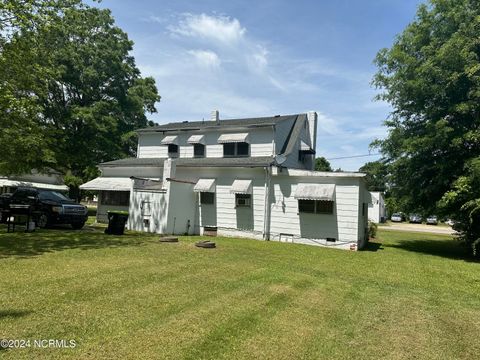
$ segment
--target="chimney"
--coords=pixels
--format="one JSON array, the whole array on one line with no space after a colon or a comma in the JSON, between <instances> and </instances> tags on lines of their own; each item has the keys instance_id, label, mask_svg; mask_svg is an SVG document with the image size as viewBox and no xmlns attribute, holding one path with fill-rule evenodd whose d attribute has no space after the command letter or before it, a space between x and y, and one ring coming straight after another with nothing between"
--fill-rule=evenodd
<instances>
[{"instance_id":1,"label":"chimney","mask_svg":"<svg viewBox=\"0 0 480 360\"><path fill-rule=\"evenodd\" d=\"M311 111L307 113L307 119L309 131L310 141L311 139L311 145L314 150L316 150L316 146L317 128L317 122L318 116L316 112L315 111Z\"/></svg>"},{"instance_id":2,"label":"chimney","mask_svg":"<svg viewBox=\"0 0 480 360\"><path fill-rule=\"evenodd\" d=\"M211 121L215 121L218 126L219 124L219 120L220 122L219 115L219 111L217 110L213 110L211 113Z\"/></svg>"}]
</instances>

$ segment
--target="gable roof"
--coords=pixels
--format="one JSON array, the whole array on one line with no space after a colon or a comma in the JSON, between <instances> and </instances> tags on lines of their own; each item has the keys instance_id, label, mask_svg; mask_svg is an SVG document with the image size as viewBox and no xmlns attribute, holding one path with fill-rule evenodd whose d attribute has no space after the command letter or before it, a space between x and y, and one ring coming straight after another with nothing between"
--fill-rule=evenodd
<instances>
[{"instance_id":1,"label":"gable roof","mask_svg":"<svg viewBox=\"0 0 480 360\"><path fill-rule=\"evenodd\" d=\"M293 115L285 115L281 116L279 115L267 117L262 117L238 119L220 120L218 125L216 121L203 121L181 122L169 123L164 125L160 125L137 130L137 132L142 133L156 132L177 131L216 129L221 128L221 129L239 127L260 127L271 126L284 121L295 120L299 114L295 114Z\"/></svg>"}]
</instances>

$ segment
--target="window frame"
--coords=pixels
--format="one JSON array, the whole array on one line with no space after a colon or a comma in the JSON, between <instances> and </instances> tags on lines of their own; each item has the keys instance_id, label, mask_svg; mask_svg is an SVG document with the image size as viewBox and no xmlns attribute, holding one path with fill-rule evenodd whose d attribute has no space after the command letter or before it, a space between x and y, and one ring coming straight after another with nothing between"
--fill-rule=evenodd
<instances>
[{"instance_id":1,"label":"window frame","mask_svg":"<svg viewBox=\"0 0 480 360\"><path fill-rule=\"evenodd\" d=\"M243 208L251 207L252 201L252 195L250 194L246 194L236 193L235 196L235 206L236 208L240 207ZM239 200L242 199L246 200L246 203L244 204L239 204L238 200Z\"/></svg>"},{"instance_id":2,"label":"window frame","mask_svg":"<svg viewBox=\"0 0 480 360\"><path fill-rule=\"evenodd\" d=\"M334 201L317 200L299 199L298 200L298 213L311 214L316 214L333 215L334 213ZM313 211L305 211L305 209L301 204L301 203L306 204L306 202L311 203L309 202L313 202ZM326 210L319 205L323 206L328 205Z\"/></svg>"},{"instance_id":3,"label":"window frame","mask_svg":"<svg viewBox=\"0 0 480 360\"><path fill-rule=\"evenodd\" d=\"M122 206L129 207L130 193L129 191L115 191L103 190L100 192L101 198L101 205L110 206ZM112 195L117 195L119 194L125 198L119 199L112 200Z\"/></svg>"},{"instance_id":4,"label":"window frame","mask_svg":"<svg viewBox=\"0 0 480 360\"><path fill-rule=\"evenodd\" d=\"M236 157L249 157L251 148L249 143L247 142L237 142L233 143L224 143L223 146L223 157L229 158ZM239 154L238 150L239 144L245 144L247 149L247 153L245 154ZM225 149L229 146L233 146L233 153L232 155L226 154Z\"/></svg>"},{"instance_id":5,"label":"window frame","mask_svg":"<svg viewBox=\"0 0 480 360\"><path fill-rule=\"evenodd\" d=\"M214 205L215 203L215 193L213 192L200 192L200 204L203 205ZM204 201L206 200L210 200L208 201ZM211 203L210 201L211 200Z\"/></svg>"},{"instance_id":6,"label":"window frame","mask_svg":"<svg viewBox=\"0 0 480 360\"><path fill-rule=\"evenodd\" d=\"M179 157L179 145L173 144L168 144L167 153L168 151L168 157L170 158L174 158ZM171 151L171 149L176 149L176 151Z\"/></svg>"},{"instance_id":7,"label":"window frame","mask_svg":"<svg viewBox=\"0 0 480 360\"><path fill-rule=\"evenodd\" d=\"M206 147L204 144L196 143L191 145L193 145L193 154L194 158L202 158L206 157ZM197 150L201 148L202 150L202 154L196 154Z\"/></svg>"}]
</instances>

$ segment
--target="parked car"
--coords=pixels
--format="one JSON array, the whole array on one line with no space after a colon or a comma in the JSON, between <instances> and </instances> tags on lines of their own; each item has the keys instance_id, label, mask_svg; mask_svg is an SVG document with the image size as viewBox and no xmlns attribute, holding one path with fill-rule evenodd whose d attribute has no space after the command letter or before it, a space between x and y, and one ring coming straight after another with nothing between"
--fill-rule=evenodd
<instances>
[{"instance_id":1,"label":"parked car","mask_svg":"<svg viewBox=\"0 0 480 360\"><path fill-rule=\"evenodd\" d=\"M427 217L426 222L427 225L438 225L438 217L435 215L429 215L431 216Z\"/></svg>"},{"instance_id":2,"label":"parked car","mask_svg":"<svg viewBox=\"0 0 480 360\"><path fill-rule=\"evenodd\" d=\"M394 222L400 222L404 221L404 218L402 214L400 213L393 213L391 217L391 221Z\"/></svg>"},{"instance_id":3,"label":"parked car","mask_svg":"<svg viewBox=\"0 0 480 360\"><path fill-rule=\"evenodd\" d=\"M79 229L83 227L88 218L88 211L86 206L77 203L59 192L50 190L44 190L24 187L26 188L18 188L9 198L4 198L0 206L0 211L3 218L9 217L11 210L10 205L30 205L33 219L38 227L42 228L54 224L70 224L75 229Z\"/></svg>"},{"instance_id":4,"label":"parked car","mask_svg":"<svg viewBox=\"0 0 480 360\"><path fill-rule=\"evenodd\" d=\"M409 217L409 222L412 223L416 223L421 224L423 220L421 215L417 214L411 214Z\"/></svg>"},{"instance_id":5,"label":"parked car","mask_svg":"<svg viewBox=\"0 0 480 360\"><path fill-rule=\"evenodd\" d=\"M445 224L450 225L448 226L453 226L455 223L455 221L451 219L447 219L445 222Z\"/></svg>"}]
</instances>

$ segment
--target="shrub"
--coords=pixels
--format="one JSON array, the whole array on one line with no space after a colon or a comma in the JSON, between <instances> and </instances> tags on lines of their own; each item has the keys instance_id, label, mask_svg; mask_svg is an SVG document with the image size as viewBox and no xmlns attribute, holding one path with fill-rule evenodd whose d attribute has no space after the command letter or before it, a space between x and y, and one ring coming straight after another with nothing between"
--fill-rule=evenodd
<instances>
[{"instance_id":1,"label":"shrub","mask_svg":"<svg viewBox=\"0 0 480 360\"><path fill-rule=\"evenodd\" d=\"M368 223L368 234L369 238L375 238L377 233L377 228L378 228L377 224L369 220Z\"/></svg>"}]
</instances>

